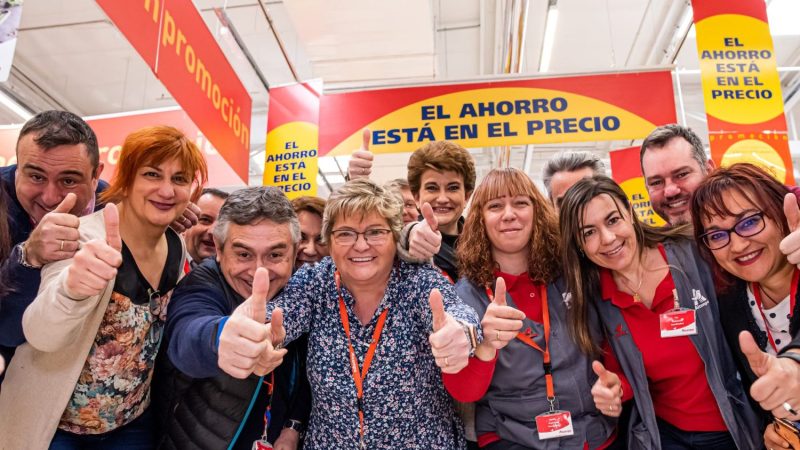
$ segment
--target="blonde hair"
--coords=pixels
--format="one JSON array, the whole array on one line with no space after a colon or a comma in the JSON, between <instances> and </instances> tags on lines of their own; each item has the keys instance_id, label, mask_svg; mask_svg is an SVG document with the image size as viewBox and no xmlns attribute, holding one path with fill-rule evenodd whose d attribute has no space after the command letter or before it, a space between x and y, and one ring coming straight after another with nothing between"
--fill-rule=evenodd
<instances>
[{"instance_id":1,"label":"blonde hair","mask_svg":"<svg viewBox=\"0 0 800 450\"><path fill-rule=\"evenodd\" d=\"M375 213L386 219L396 243L404 224L402 219L403 207L403 202L399 192L385 188L368 179L357 179L348 182L332 193L327 202L323 216L322 229L323 240L326 244L330 244L330 238L337 220L347 217L357 216L362 218L370 214Z\"/></svg>"}]
</instances>

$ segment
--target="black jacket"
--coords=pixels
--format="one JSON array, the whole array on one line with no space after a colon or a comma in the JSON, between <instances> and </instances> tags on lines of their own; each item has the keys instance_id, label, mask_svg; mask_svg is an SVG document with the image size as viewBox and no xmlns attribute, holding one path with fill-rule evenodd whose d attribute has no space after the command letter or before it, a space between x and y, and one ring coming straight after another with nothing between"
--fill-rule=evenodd
<instances>
[{"instance_id":1,"label":"black jacket","mask_svg":"<svg viewBox=\"0 0 800 450\"><path fill-rule=\"evenodd\" d=\"M203 371L216 366L216 343L219 319L230 314L244 300L226 282L216 261L210 257L188 274L174 291L169 307L163 346L158 358L152 390L153 405L159 427L157 447L165 449L250 449L263 430L263 419L266 407L270 404L271 420L268 435L269 442L274 442L289 419L299 420L307 425L310 412L310 392L305 372L307 346L305 338L287 345L288 353L282 365L274 371L275 387L271 399L267 392L271 374L264 377L251 376L243 380L236 379L217 369L201 377ZM203 361L175 359L191 350L193 356ZM211 324L209 328L191 326L205 323ZM180 336L198 330L200 335Z\"/></svg>"}]
</instances>

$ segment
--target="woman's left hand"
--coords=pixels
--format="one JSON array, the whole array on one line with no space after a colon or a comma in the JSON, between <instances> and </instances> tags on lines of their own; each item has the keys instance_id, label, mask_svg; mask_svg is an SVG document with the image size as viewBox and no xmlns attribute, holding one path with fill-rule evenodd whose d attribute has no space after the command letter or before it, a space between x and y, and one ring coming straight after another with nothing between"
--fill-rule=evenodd
<instances>
[{"instance_id":1,"label":"woman's left hand","mask_svg":"<svg viewBox=\"0 0 800 450\"><path fill-rule=\"evenodd\" d=\"M300 439L300 434L296 430L289 428L283 428L283 429L273 445L273 450L297 450Z\"/></svg>"},{"instance_id":2,"label":"woman's left hand","mask_svg":"<svg viewBox=\"0 0 800 450\"><path fill-rule=\"evenodd\" d=\"M438 289L433 289L430 294L429 301L433 319L433 333L428 337L436 363L443 373L454 374L460 372L468 363L470 348L469 341L462 325L451 316L445 312L441 294Z\"/></svg>"}]
</instances>

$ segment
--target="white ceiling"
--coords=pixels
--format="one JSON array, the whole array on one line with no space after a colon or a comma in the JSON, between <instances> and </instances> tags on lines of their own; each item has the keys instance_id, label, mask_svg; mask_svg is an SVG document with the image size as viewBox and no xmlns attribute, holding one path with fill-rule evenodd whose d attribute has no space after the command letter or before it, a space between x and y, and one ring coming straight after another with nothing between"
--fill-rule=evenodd
<instances>
[{"instance_id":1,"label":"white ceiling","mask_svg":"<svg viewBox=\"0 0 800 450\"><path fill-rule=\"evenodd\" d=\"M270 87L318 77L324 79L326 91L480 78L501 73L504 48L514 24L525 23L525 32L517 47L522 58L520 73L538 76L549 0L408 0L388 2L361 0L194 0L209 27L253 98L252 151L251 173L253 182L260 182L268 92L232 36L221 27L215 8L223 9ZM175 101L93 0L27 0L24 5L16 55L9 81L0 86L34 111L61 107L85 116L173 106ZM579 73L676 65L683 99L675 101L679 119L705 136L706 130L694 36L689 3L681 0L557 0L559 17L548 74ZM789 67L781 73L791 138L797 140L795 121L800 121L799 93L800 37L798 0L771 0L769 10L779 67ZM523 167L537 180L544 161L560 150L579 147L593 150L606 157L609 149L627 146L632 142L512 147L511 165ZM408 154L379 155L376 162L376 179L390 179L404 172ZM340 169L346 167L346 158L322 158L319 167L333 186L341 182ZM479 166L479 176L497 164L499 149L472 149ZM20 122L20 118L0 106L0 124ZM523 4L528 6L522 22L513 20ZM281 40L286 58L276 40Z\"/></svg>"}]
</instances>

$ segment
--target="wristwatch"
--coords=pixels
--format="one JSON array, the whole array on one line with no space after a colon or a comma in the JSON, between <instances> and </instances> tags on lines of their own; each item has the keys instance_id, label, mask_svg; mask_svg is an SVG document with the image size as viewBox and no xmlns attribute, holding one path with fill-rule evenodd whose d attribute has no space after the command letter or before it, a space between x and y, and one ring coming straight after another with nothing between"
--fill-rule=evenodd
<instances>
[{"instance_id":1,"label":"wristwatch","mask_svg":"<svg viewBox=\"0 0 800 450\"><path fill-rule=\"evenodd\" d=\"M303 437L305 428L303 422L294 419L290 419L285 423L284 428L289 428L299 433L300 436Z\"/></svg>"},{"instance_id":2,"label":"wristwatch","mask_svg":"<svg viewBox=\"0 0 800 450\"><path fill-rule=\"evenodd\" d=\"M24 241L18 245L20 249L20 253L19 262L23 267L31 269L41 269L41 266L36 266L28 262L27 259L26 245L27 241Z\"/></svg>"},{"instance_id":3,"label":"wristwatch","mask_svg":"<svg viewBox=\"0 0 800 450\"><path fill-rule=\"evenodd\" d=\"M477 339L477 332L475 326L464 322L459 321L459 323L463 328L470 346L469 357L473 357L478 344Z\"/></svg>"}]
</instances>

